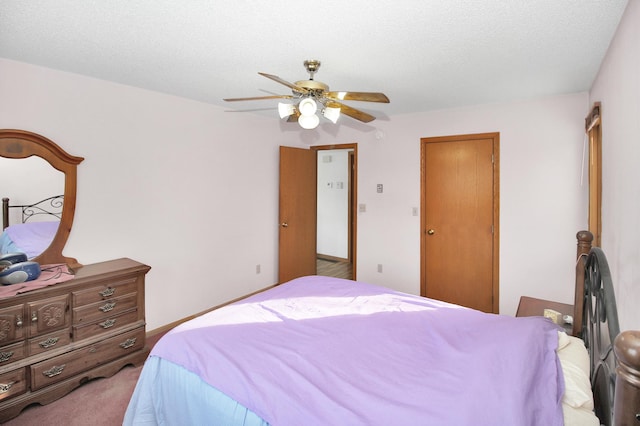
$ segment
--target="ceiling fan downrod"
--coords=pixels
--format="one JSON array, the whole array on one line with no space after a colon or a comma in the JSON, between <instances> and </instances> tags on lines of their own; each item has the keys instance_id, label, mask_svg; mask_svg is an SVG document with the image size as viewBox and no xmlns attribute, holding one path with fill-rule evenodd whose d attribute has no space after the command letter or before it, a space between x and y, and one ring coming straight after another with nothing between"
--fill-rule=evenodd
<instances>
[{"instance_id":1,"label":"ceiling fan downrod","mask_svg":"<svg viewBox=\"0 0 640 426\"><path fill-rule=\"evenodd\" d=\"M317 60L304 60L304 65L307 71L310 75L310 80L313 80L314 75L317 71L321 64L321 62Z\"/></svg>"}]
</instances>

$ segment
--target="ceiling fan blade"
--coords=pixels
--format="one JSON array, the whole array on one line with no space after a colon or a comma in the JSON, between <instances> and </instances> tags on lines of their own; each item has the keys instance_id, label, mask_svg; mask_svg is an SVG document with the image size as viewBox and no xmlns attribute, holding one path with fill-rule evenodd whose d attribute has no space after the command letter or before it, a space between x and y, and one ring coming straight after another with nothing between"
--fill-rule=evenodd
<instances>
[{"instance_id":1,"label":"ceiling fan blade","mask_svg":"<svg viewBox=\"0 0 640 426\"><path fill-rule=\"evenodd\" d=\"M277 76L265 73L259 72L258 73L258 74L277 82L286 86L299 93L307 93L308 91L307 89L302 87L286 81Z\"/></svg>"},{"instance_id":2,"label":"ceiling fan blade","mask_svg":"<svg viewBox=\"0 0 640 426\"><path fill-rule=\"evenodd\" d=\"M362 101L373 102L388 103L390 102L388 98L385 94L376 92L348 92L333 91L325 93L326 97L337 100L349 100Z\"/></svg>"},{"instance_id":3,"label":"ceiling fan blade","mask_svg":"<svg viewBox=\"0 0 640 426\"><path fill-rule=\"evenodd\" d=\"M242 101L257 100L278 99L291 99L294 97L291 95L273 95L269 96L250 97L240 98L228 98L222 99L225 101Z\"/></svg>"},{"instance_id":4,"label":"ceiling fan blade","mask_svg":"<svg viewBox=\"0 0 640 426\"><path fill-rule=\"evenodd\" d=\"M341 103L331 100L330 100L325 103L325 106L335 108L340 108L341 112L342 113L363 122L367 123L375 120L375 117L369 114Z\"/></svg>"}]
</instances>

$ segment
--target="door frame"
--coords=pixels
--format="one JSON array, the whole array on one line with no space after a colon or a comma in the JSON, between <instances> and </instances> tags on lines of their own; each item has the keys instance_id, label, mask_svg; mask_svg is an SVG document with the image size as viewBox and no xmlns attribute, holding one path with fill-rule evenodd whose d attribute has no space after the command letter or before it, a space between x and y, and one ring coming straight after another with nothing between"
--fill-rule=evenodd
<instances>
[{"instance_id":1,"label":"door frame","mask_svg":"<svg viewBox=\"0 0 640 426\"><path fill-rule=\"evenodd\" d=\"M349 231L348 258L352 265L352 279L356 281L357 261L357 214L355 213L357 210L357 165L358 161L357 148L357 143L349 143L345 144L321 145L309 147L316 152L316 157L319 151L327 150L346 149L352 150L352 155L349 156L351 165L350 178L349 188L348 186L350 200L349 207Z\"/></svg>"},{"instance_id":2,"label":"door frame","mask_svg":"<svg viewBox=\"0 0 640 426\"><path fill-rule=\"evenodd\" d=\"M427 288L426 289L427 273L425 260L426 250L427 226L425 214L426 208L425 182L426 176L426 144L431 143L435 143L476 140L492 139L493 145L493 243L492 281L493 313L499 313L499 259L500 255L499 246L499 213L500 207L499 192L500 169L499 164L499 146L500 136L499 132L487 133L459 135L436 137L425 137L420 139L421 173L420 189L421 205L421 217L420 224L421 228L420 249L420 267L421 271L420 292L421 296L426 296Z\"/></svg>"}]
</instances>

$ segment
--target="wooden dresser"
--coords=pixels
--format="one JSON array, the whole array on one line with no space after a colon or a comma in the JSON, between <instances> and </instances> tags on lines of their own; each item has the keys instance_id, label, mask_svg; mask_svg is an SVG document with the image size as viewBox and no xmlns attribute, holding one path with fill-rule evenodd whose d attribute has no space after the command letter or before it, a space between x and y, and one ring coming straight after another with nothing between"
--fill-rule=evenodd
<instances>
[{"instance_id":1,"label":"wooden dresser","mask_svg":"<svg viewBox=\"0 0 640 426\"><path fill-rule=\"evenodd\" d=\"M34 403L46 404L61 397L92 378L111 376L128 364L141 365L145 361L149 351L145 344L145 276L151 267L129 259L124 258L84 266L78 269L72 280L0 300L0 423L17 416L27 405Z\"/></svg>"}]
</instances>

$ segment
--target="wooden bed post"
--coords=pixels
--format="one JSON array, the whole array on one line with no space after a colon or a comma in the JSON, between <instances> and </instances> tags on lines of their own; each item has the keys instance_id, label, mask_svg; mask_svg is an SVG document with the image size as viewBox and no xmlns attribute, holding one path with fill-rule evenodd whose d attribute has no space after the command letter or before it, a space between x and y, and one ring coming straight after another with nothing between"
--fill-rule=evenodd
<instances>
[{"instance_id":1,"label":"wooden bed post","mask_svg":"<svg viewBox=\"0 0 640 426\"><path fill-rule=\"evenodd\" d=\"M620 333L615 339L614 350L618 363L616 370L615 399L614 408L614 426L623 426L640 424L640 330L629 330Z\"/></svg>"},{"instance_id":2,"label":"wooden bed post","mask_svg":"<svg viewBox=\"0 0 640 426\"><path fill-rule=\"evenodd\" d=\"M591 232L582 230L577 233L576 278L575 286L574 307L572 335L577 337L581 337L582 329L582 323L584 303L584 291L585 265L586 259L592 247L593 235Z\"/></svg>"},{"instance_id":3,"label":"wooden bed post","mask_svg":"<svg viewBox=\"0 0 640 426\"><path fill-rule=\"evenodd\" d=\"M8 218L9 212L9 198L4 197L2 200L2 204L3 226L2 230L6 229L9 225L9 216Z\"/></svg>"}]
</instances>

